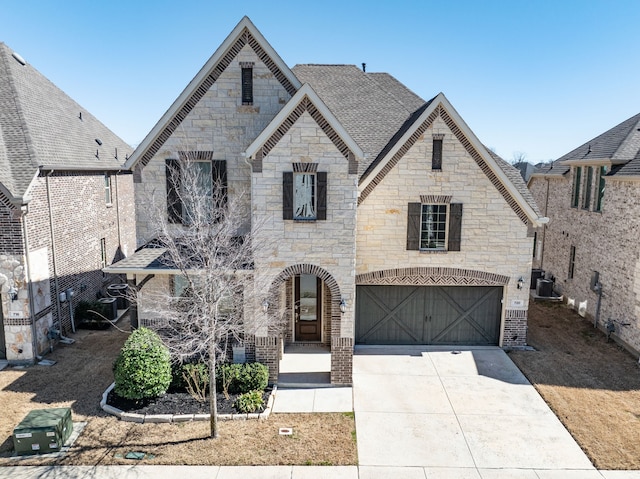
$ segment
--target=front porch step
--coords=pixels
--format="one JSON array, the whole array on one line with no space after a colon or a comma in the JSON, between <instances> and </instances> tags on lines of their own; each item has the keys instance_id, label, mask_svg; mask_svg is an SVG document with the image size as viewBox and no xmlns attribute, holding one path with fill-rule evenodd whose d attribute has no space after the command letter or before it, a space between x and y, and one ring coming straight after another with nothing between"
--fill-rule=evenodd
<instances>
[{"instance_id":1,"label":"front porch step","mask_svg":"<svg viewBox=\"0 0 640 479\"><path fill-rule=\"evenodd\" d=\"M330 371L316 371L314 372L280 372L277 383L279 388L281 387L290 388L308 388L331 387Z\"/></svg>"}]
</instances>

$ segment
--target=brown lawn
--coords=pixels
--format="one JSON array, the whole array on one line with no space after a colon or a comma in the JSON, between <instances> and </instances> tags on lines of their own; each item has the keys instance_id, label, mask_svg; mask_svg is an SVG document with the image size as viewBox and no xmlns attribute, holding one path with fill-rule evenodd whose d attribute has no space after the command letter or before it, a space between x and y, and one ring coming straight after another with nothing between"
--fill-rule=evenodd
<instances>
[{"instance_id":1,"label":"brown lawn","mask_svg":"<svg viewBox=\"0 0 640 479\"><path fill-rule=\"evenodd\" d=\"M138 424L123 422L103 412L98 406L102 393L113 380L111 368L115 356L126 339L127 334L112 328L107 331L92 331L80 330L74 337L77 343L67 346L61 345L45 358L58 361L54 366L32 366L24 369L8 368L0 372L0 466L48 464L83 465L139 463L151 464L226 465L278 465L301 464L344 465L357 464L354 418L352 414L273 414L266 421L226 421L220 423L220 437L215 440L208 438L208 421L174 424ZM86 421L87 425L70 452L59 458L40 458L36 456L18 460L10 458L13 449L12 430L30 410L49 407L72 407L73 422ZM139 461L123 459L124 454L131 451L144 452L156 457ZM277 431L282 427L293 427L293 436L280 436ZM118 325L128 331L127 323Z\"/></svg>"},{"instance_id":2,"label":"brown lawn","mask_svg":"<svg viewBox=\"0 0 640 479\"><path fill-rule=\"evenodd\" d=\"M598 469L640 469L640 368L637 360L615 343L606 341L606 336L573 311L560 304L538 302L530 304L528 343L537 350L512 352L510 356L536 388L570 432Z\"/></svg>"}]
</instances>

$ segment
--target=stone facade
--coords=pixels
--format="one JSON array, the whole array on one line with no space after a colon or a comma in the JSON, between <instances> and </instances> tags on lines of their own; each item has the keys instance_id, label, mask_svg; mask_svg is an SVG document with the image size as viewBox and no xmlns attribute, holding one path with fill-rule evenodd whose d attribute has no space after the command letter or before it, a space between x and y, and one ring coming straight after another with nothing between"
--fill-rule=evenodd
<instances>
[{"instance_id":1,"label":"stone facade","mask_svg":"<svg viewBox=\"0 0 640 479\"><path fill-rule=\"evenodd\" d=\"M640 181L620 181L615 177L607 178L602 212L582 209L582 195L576 208L571 207L571 194L574 169L563 176L547 177L533 177L530 181L530 189L541 208L551 220L549 224L537 231L538 240L543 241L543 248L533 265L546 271L546 276L555 279L554 289L570 304L591 320L595 318L599 294L590 288L593 272L598 271L602 290L599 318L599 326L603 327L609 319L614 320L616 329L614 336L637 355L640 351L640 245L637 240L640 227L637 213L640 209ZM575 259L572 278L569 272L571 246L575 247ZM595 197L595 180L591 197Z\"/></svg>"},{"instance_id":2,"label":"stone facade","mask_svg":"<svg viewBox=\"0 0 640 479\"><path fill-rule=\"evenodd\" d=\"M250 169L241 154L267 125L290 98L289 94L249 45L245 45L182 122L179 127L167 140L147 165L141 168L139 181L136 185L136 201L138 205L136 220L138 244L144 244L155 236L154 215L149 212L150 206L159 209L162 213L166 212L166 159L178 159L178 151L212 151L214 160L227 160L228 195L243 196L247 208L249 207L251 186ZM253 105L242 105L240 88L241 62L253 63Z\"/></svg>"},{"instance_id":3,"label":"stone facade","mask_svg":"<svg viewBox=\"0 0 640 479\"><path fill-rule=\"evenodd\" d=\"M452 269L450 273L440 276L439 284L457 285L478 284L476 272L503 276L504 296L501 346L520 346L526 344L526 312L528 308L528 291L532 253L532 239L528 235L527 226L511 207L442 118L437 117L406 153L358 206L358 223L356 272L359 277L392 269L425 267ZM433 252L407 250L407 208L409 202L421 202L421 196L450 198L451 203L463 203L461 251ZM430 167L434 135L443 135L442 171L433 171ZM516 287L521 276L525 282L521 290ZM429 285L428 280L423 277L420 284Z\"/></svg>"},{"instance_id":4,"label":"stone facade","mask_svg":"<svg viewBox=\"0 0 640 479\"><path fill-rule=\"evenodd\" d=\"M178 159L184 151L206 152L207 158L226 161L229 198L245 194L244 208L250 209L251 225L239 225L240 233L253 230L255 299L244 310L246 330L245 356L268 364L271 381L276 381L283 345L295 341L295 322L293 314L294 278L305 273L321 279L323 310L321 344L331 347L331 383L350 384L355 337L356 284L380 284L383 279L394 284L499 286L503 292L500 345L521 347L526 341L526 316L532 249L527 223L536 210L522 196L517 201L503 172L492 169L492 161L474 147L443 106L449 102L438 103L425 121L366 186L360 184L367 159L361 148L335 116L310 85L292 85L298 81L277 58L269 58L270 47L255 40L262 36L244 19L195 79L131 158L136 187L138 245L155 237L153 207L161 214L167 214L166 159ZM463 204L461 251L435 252L407 251L407 203L436 197ZM326 212L309 221L293 220L285 200L284 185L291 185L294 173L315 173L324 199L326 173ZM149 301L155 288L170 289L169 277L158 275L143 287L139 300L141 324L154 325L144 302ZM242 100L241 69L253 67L253 104ZM432 139L443 139L443 170L431 171ZM388 142L389 131L369 132ZM284 321L271 321L260 323L284 313ZM395 136L394 142L409 123L407 119ZM523 289L517 287L519 277L524 279ZM366 129L367 121L352 128Z\"/></svg>"},{"instance_id":5,"label":"stone facade","mask_svg":"<svg viewBox=\"0 0 640 479\"><path fill-rule=\"evenodd\" d=\"M121 279L102 274L101 268L133 252L135 248L134 205L132 175L111 173L111 202L106 204L105 173L55 173L43 174L34 179L31 189L31 200L21 214L7 207L0 216L0 230L11 231L14 239L20 231L20 245L15 242L2 242L0 252L0 276L7 359L18 362L33 361L36 354L42 354L53 345L49 333L52 328L66 336L72 332L71 311L80 300L95 300L98 295L106 295L106 286ZM69 289L74 291L71 301L61 302L58 294ZM18 288L18 298L12 301L7 296L8 288L13 284ZM7 211L12 211L13 218L5 230L8 219ZM104 242L106 261L103 265L102 238ZM23 235L22 221L26 226L26 239Z\"/></svg>"}]
</instances>

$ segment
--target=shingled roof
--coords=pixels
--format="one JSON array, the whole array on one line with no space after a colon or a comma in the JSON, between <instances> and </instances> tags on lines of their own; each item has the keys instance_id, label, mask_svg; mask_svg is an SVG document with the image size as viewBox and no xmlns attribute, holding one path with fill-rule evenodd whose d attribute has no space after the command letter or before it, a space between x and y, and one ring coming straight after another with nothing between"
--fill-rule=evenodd
<instances>
[{"instance_id":1,"label":"shingled roof","mask_svg":"<svg viewBox=\"0 0 640 479\"><path fill-rule=\"evenodd\" d=\"M536 176L542 175L547 176L556 176L563 175L570 170L569 163L590 162L597 161L612 162L614 166L607 176L640 176L640 114L637 114L583 144L551 163L535 171Z\"/></svg>"},{"instance_id":2,"label":"shingled roof","mask_svg":"<svg viewBox=\"0 0 640 479\"><path fill-rule=\"evenodd\" d=\"M293 67L293 72L301 82L310 84L319 96L365 153L367 157L359 164L359 173L362 178L369 174L415 123L434 100L425 101L388 73L366 73L354 65L326 65L304 64ZM540 216L536 203L518 171L497 155L487 149L489 154L511 183L536 214Z\"/></svg>"},{"instance_id":3,"label":"shingled roof","mask_svg":"<svg viewBox=\"0 0 640 479\"><path fill-rule=\"evenodd\" d=\"M40 168L68 170L114 170L121 167L133 149L39 72L3 43L0 43L0 188L16 204L27 199L29 187Z\"/></svg>"},{"instance_id":4,"label":"shingled roof","mask_svg":"<svg viewBox=\"0 0 640 479\"><path fill-rule=\"evenodd\" d=\"M325 65L303 64L293 67L293 72L301 82L310 84L319 96L357 143L366 155L366 159L359 164L359 174L362 175L374 161L414 112L424 106L425 101L415 94L389 74L383 73L366 73L354 65Z\"/></svg>"}]
</instances>

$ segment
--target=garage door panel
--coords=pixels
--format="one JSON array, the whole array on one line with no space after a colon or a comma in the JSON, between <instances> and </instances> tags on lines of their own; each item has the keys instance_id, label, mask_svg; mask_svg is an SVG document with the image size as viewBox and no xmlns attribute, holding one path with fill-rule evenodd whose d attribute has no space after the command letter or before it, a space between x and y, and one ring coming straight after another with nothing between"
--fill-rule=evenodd
<instances>
[{"instance_id":1,"label":"garage door panel","mask_svg":"<svg viewBox=\"0 0 640 479\"><path fill-rule=\"evenodd\" d=\"M404 287L368 286L358 288L356 308L362 320L358 321L356 335L362 343L377 344L422 344L424 339L424 295L419 287L410 288Z\"/></svg>"},{"instance_id":2,"label":"garage door panel","mask_svg":"<svg viewBox=\"0 0 640 479\"><path fill-rule=\"evenodd\" d=\"M488 345L497 344L499 333L499 322L501 310L501 292L499 288L477 287L444 287L442 288L429 288L433 294L432 304L433 318L431 322L431 344Z\"/></svg>"},{"instance_id":3,"label":"garage door panel","mask_svg":"<svg viewBox=\"0 0 640 479\"><path fill-rule=\"evenodd\" d=\"M493 345L498 344L500 327L502 287L436 287L414 286L358 286L356 306L356 342L362 344L414 344Z\"/></svg>"}]
</instances>

